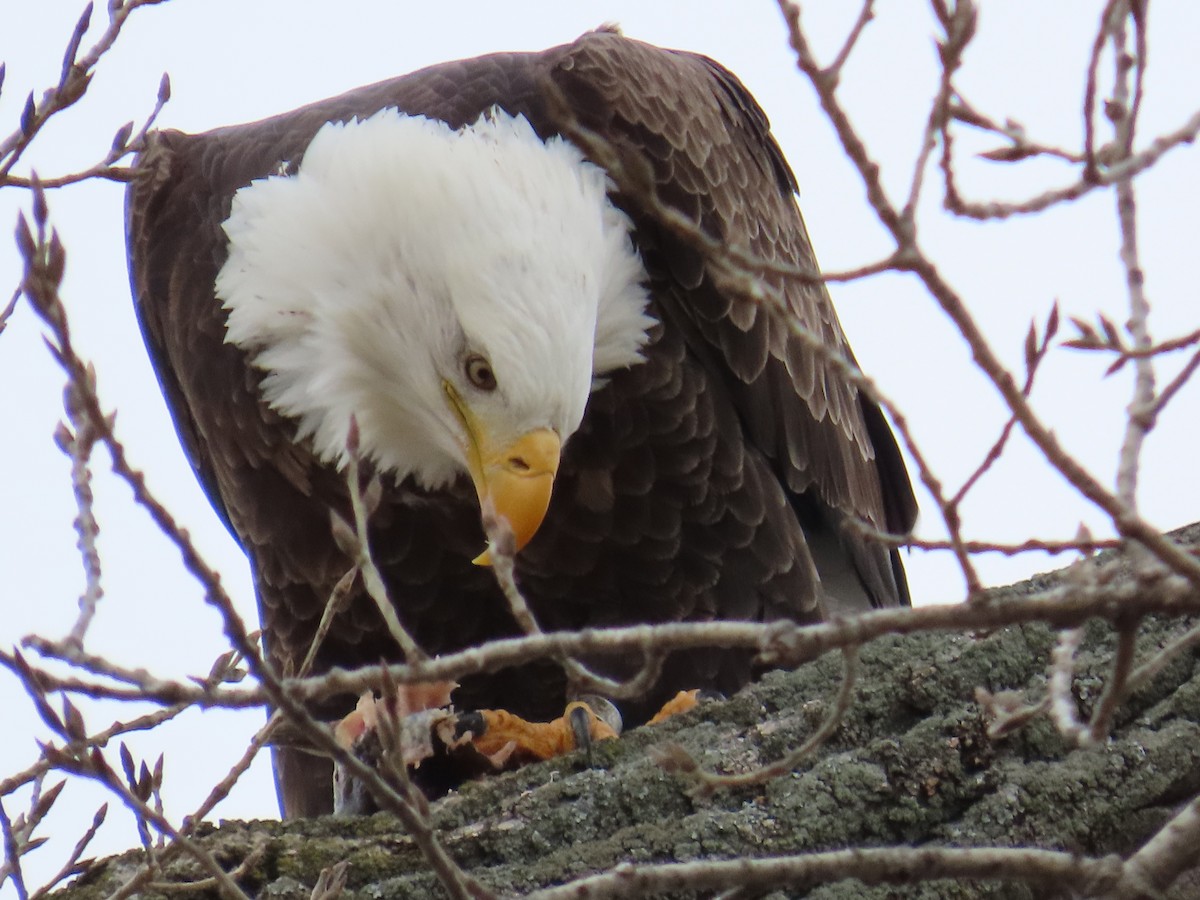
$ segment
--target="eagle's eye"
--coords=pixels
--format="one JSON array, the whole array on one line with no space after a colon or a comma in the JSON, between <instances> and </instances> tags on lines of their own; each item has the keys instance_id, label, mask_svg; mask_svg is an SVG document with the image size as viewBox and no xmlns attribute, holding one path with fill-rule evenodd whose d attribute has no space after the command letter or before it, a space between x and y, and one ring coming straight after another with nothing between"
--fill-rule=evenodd
<instances>
[{"instance_id":1,"label":"eagle's eye","mask_svg":"<svg viewBox=\"0 0 1200 900\"><path fill-rule=\"evenodd\" d=\"M484 391L492 391L496 389L497 383L492 367L486 358L478 354L471 354L464 360L464 368L467 378L474 387Z\"/></svg>"}]
</instances>

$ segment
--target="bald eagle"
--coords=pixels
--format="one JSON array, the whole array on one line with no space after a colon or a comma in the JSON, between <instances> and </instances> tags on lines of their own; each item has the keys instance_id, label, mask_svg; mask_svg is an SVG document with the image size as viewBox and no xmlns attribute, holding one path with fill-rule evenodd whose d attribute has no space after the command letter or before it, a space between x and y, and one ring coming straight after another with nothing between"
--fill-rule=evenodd
<instances>
[{"instance_id":1,"label":"bald eagle","mask_svg":"<svg viewBox=\"0 0 1200 900\"><path fill-rule=\"evenodd\" d=\"M917 510L901 455L880 409L828 358L807 348L787 323L716 275L712 241L768 263L752 275L783 297L799 326L854 363L825 286L787 275L786 266L817 271L796 198L797 184L756 102L734 75L707 57L649 46L603 28L543 53L493 55L435 66L261 121L194 135L158 131L139 156L126 201L131 278L140 325L180 438L204 489L251 562L269 659L283 672L294 671L307 652L332 589L351 565L331 535L330 510L348 517L347 434L354 420L362 458L383 481L383 497L370 521L370 545L403 624L429 654L450 652L518 631L490 569L475 563L485 545L480 504L491 504L516 533L516 577L543 630L718 619L808 621L910 602L898 552L845 527L853 519L896 534L910 530ZM561 668L546 662L464 680L453 696L458 708L504 707L530 718L553 718L570 698ZM717 649L674 654L645 696L620 702L627 722L641 722L678 689L701 687L732 694L754 675L750 653ZM375 607L358 587L316 653L317 671L399 656ZM328 763L286 750L275 757L285 815L316 815L332 806ZM630 675L641 660L601 658L594 663L610 675ZM664 210L683 217L695 230L669 222Z\"/></svg>"}]
</instances>

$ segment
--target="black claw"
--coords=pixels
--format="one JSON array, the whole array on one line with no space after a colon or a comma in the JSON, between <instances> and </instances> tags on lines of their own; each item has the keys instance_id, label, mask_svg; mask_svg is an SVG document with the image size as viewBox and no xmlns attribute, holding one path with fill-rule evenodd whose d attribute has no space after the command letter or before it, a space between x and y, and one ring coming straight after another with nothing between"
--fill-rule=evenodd
<instances>
[{"instance_id":1,"label":"black claw","mask_svg":"<svg viewBox=\"0 0 1200 900\"><path fill-rule=\"evenodd\" d=\"M726 695L718 691L710 689L701 689L697 695L697 701L723 701L729 699Z\"/></svg>"},{"instance_id":2,"label":"black claw","mask_svg":"<svg viewBox=\"0 0 1200 900\"><path fill-rule=\"evenodd\" d=\"M569 711L569 722L574 736L576 748L584 751L585 760L588 767L592 767L593 763L592 755L591 720L588 710L582 707L575 707Z\"/></svg>"},{"instance_id":3,"label":"black claw","mask_svg":"<svg viewBox=\"0 0 1200 900\"><path fill-rule=\"evenodd\" d=\"M587 705L595 715L599 719L606 724L619 736L623 730L623 721L620 711L612 701L605 697L593 694L580 695L577 699Z\"/></svg>"},{"instance_id":4,"label":"black claw","mask_svg":"<svg viewBox=\"0 0 1200 900\"><path fill-rule=\"evenodd\" d=\"M457 714L453 736L457 739L461 739L469 733L475 738L481 737L487 731L486 721L480 712L474 711Z\"/></svg>"}]
</instances>

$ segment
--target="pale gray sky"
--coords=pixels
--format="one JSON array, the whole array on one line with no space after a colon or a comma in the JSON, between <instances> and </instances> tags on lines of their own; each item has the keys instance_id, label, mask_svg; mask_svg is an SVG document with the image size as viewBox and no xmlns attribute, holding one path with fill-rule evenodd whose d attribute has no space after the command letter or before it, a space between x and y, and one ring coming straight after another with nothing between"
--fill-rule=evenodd
<instances>
[{"instance_id":1,"label":"pale gray sky","mask_svg":"<svg viewBox=\"0 0 1200 900\"><path fill-rule=\"evenodd\" d=\"M170 71L174 94L159 123L191 131L254 119L435 62L498 50L542 49L604 22L619 22L633 38L708 53L736 71L763 105L801 184L801 203L819 259L829 271L879 259L889 246L808 87L795 71L780 14L772 2L609 0L439 4L348 0L339 4L268 0L178 0L139 11L82 103L43 134L19 170L58 174L96 160L121 124L150 110L161 72ZM198 488L180 452L134 322L125 273L121 186L94 182L52 194L50 211L70 253L64 291L78 348L96 366L101 393L135 464L194 537L249 617L254 609L247 567ZM1128 312L1111 194L1100 193L1039 217L986 225L952 220L941 212L937 173L933 169L919 225L923 244L964 297L1003 359L1020 374L1024 333L1057 299L1066 314L1092 318L1098 309L1122 323ZM66 461L50 439L61 412L62 376L41 343L39 322L22 306L0 341L4 441L0 445L0 566L5 586L0 644L11 645L30 632L59 637L71 626L83 580L71 526L74 510ZM906 413L922 449L946 484L955 486L974 468L1004 421L1002 405L972 366L962 341L912 278L889 275L832 290L859 361ZM96 480L106 592L88 648L171 677L204 673L223 645L219 622L168 546L105 469L100 455ZM977 106L999 118L1013 116L1041 141L1078 146L1083 75L1098 3L1006 0L982 4L980 35L958 82ZM923 2L884 2L844 75L843 97L896 195L906 190L936 72L932 22ZM1192 257L1199 233L1197 150L1183 147L1140 183L1141 239L1156 337L1172 337L1200 326ZM1073 535L1080 521L1107 535L1102 516L1078 499L1021 438L963 508L968 536L1008 541ZM1063 442L1101 481L1112 484L1130 384L1128 372L1104 380L1105 360L1059 348L1046 365L1033 400ZM193 809L241 752L260 714L192 713L176 724L129 741L147 758L167 752L167 813L177 817ZM80 4L72 0L0 0L7 82L0 103L0 132L14 127L27 92L52 83ZM1200 105L1200 4L1154 6L1142 137L1177 127ZM1146 446L1140 508L1164 530L1200 518L1200 494L1194 464L1200 392L1194 384L1182 393ZM1070 180L1066 167L1042 162L1016 169L967 159L961 181L972 198L1014 198ZM14 679L0 672L7 739L0 743L0 777L32 762L44 731ZM55 868L101 800L101 792L71 786L51 833L57 839L30 860L42 872ZM963 586L950 559L917 553L908 562L915 597L925 601L958 600ZM268 765L260 764L217 812L224 818L275 815ZM857 3L810 3L805 15L827 60L857 11ZM988 559L980 562L989 583L1003 583L1059 564L1039 557ZM0 194L0 232L6 235L29 198L14 189ZM17 254L0 240L0 290L6 296L19 277ZM136 840L123 811L100 847L117 850ZM94 728L131 712L110 707L87 715ZM940 537L939 521L926 510L920 533ZM996 142L962 139L963 148L985 150Z\"/></svg>"}]
</instances>

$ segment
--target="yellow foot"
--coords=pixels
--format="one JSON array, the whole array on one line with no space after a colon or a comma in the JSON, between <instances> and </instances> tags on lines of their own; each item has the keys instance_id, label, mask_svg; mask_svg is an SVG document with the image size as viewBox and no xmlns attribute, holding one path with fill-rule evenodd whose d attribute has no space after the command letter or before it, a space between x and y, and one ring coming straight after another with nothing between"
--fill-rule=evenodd
<instances>
[{"instance_id":1,"label":"yellow foot","mask_svg":"<svg viewBox=\"0 0 1200 900\"><path fill-rule=\"evenodd\" d=\"M546 760L580 749L589 750L593 743L618 737L618 730L602 718L585 702L577 701L569 704L561 717L549 722L531 722L504 710L483 710L459 715L455 731L460 743L465 740L497 766L536 760Z\"/></svg>"},{"instance_id":2,"label":"yellow foot","mask_svg":"<svg viewBox=\"0 0 1200 900\"><path fill-rule=\"evenodd\" d=\"M665 703L661 709L647 722L648 726L659 724L673 716L689 711L697 706L701 700L699 689L681 691L674 697Z\"/></svg>"}]
</instances>

